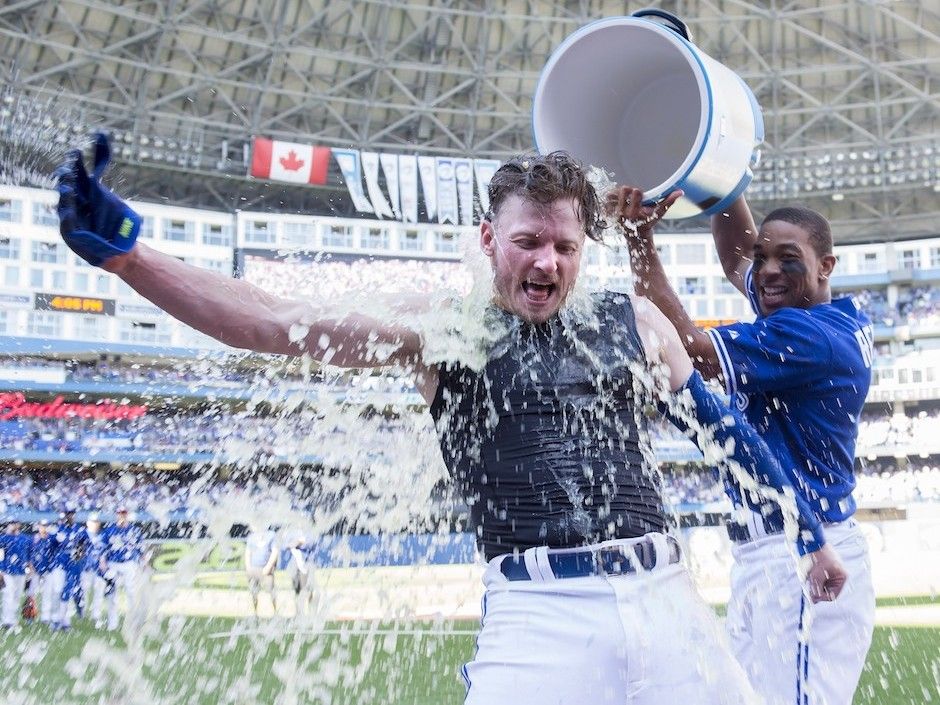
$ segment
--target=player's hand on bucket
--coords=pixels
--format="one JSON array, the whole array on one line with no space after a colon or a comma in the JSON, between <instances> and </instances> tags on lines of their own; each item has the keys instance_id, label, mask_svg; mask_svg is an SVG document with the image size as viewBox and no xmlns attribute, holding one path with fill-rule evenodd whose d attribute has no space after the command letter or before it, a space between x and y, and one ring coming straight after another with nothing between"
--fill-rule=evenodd
<instances>
[{"instance_id":1,"label":"player's hand on bucket","mask_svg":"<svg viewBox=\"0 0 940 705\"><path fill-rule=\"evenodd\" d=\"M822 548L803 557L805 574L810 596L814 603L830 601L834 601L840 594L846 583L848 576L844 567L836 552L830 544L825 544Z\"/></svg>"},{"instance_id":2,"label":"player's hand on bucket","mask_svg":"<svg viewBox=\"0 0 940 705\"><path fill-rule=\"evenodd\" d=\"M143 219L111 191L100 183L101 178L110 163L111 151L107 136L99 132L95 139L94 167L90 176L86 170L81 150L71 150L63 164L55 172L59 197L58 211L61 235L68 246L80 257L89 263L113 271L118 268L116 258L126 254L133 248Z\"/></svg>"},{"instance_id":3,"label":"player's hand on bucket","mask_svg":"<svg viewBox=\"0 0 940 705\"><path fill-rule=\"evenodd\" d=\"M679 190L673 191L663 199L651 205L644 204L644 195L642 190L636 187L627 185L620 185L607 194L605 205L606 212L612 217L627 231L642 234L651 232L653 225L663 217L669 209L685 192Z\"/></svg>"}]
</instances>

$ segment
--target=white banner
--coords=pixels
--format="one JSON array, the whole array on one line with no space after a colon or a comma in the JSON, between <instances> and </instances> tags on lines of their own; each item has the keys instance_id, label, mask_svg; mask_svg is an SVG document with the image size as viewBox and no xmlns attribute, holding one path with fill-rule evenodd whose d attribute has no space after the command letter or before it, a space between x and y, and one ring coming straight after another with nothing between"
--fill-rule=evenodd
<instances>
[{"instance_id":1,"label":"white banner","mask_svg":"<svg viewBox=\"0 0 940 705\"><path fill-rule=\"evenodd\" d=\"M435 157L418 156L417 159L428 220L434 221L437 211L437 183L435 169Z\"/></svg>"},{"instance_id":2,"label":"white banner","mask_svg":"<svg viewBox=\"0 0 940 705\"><path fill-rule=\"evenodd\" d=\"M418 223L418 172L417 157L413 155L399 155L398 160L398 167L402 221Z\"/></svg>"},{"instance_id":3,"label":"white banner","mask_svg":"<svg viewBox=\"0 0 940 705\"><path fill-rule=\"evenodd\" d=\"M455 225L459 224L456 182L454 164L454 160L446 157L435 157L437 180L437 218L439 223L449 222Z\"/></svg>"},{"instance_id":4,"label":"white banner","mask_svg":"<svg viewBox=\"0 0 940 705\"><path fill-rule=\"evenodd\" d=\"M396 218L400 220L402 219L400 204L398 159L397 155L380 153L380 161L385 178L392 209Z\"/></svg>"},{"instance_id":5,"label":"white banner","mask_svg":"<svg viewBox=\"0 0 940 705\"><path fill-rule=\"evenodd\" d=\"M342 173L355 208L360 212L371 213L375 212L372 206L362 190L360 159L359 151L351 149L340 149L334 148L332 152Z\"/></svg>"},{"instance_id":6,"label":"white banner","mask_svg":"<svg viewBox=\"0 0 940 705\"><path fill-rule=\"evenodd\" d=\"M473 225L474 213L473 203L474 199L473 176L472 162L468 159L454 159L457 193L459 198L460 214L460 222L464 225Z\"/></svg>"},{"instance_id":7,"label":"white banner","mask_svg":"<svg viewBox=\"0 0 940 705\"><path fill-rule=\"evenodd\" d=\"M362 152L361 155L364 174L369 197L375 210L376 214L382 217L394 218L394 215L378 183L379 159L379 154L372 152Z\"/></svg>"},{"instance_id":8,"label":"white banner","mask_svg":"<svg viewBox=\"0 0 940 705\"><path fill-rule=\"evenodd\" d=\"M498 160L478 159L474 161L474 167L478 192L484 215L488 212L490 206L489 202L488 189L489 184L493 176L501 164Z\"/></svg>"}]
</instances>

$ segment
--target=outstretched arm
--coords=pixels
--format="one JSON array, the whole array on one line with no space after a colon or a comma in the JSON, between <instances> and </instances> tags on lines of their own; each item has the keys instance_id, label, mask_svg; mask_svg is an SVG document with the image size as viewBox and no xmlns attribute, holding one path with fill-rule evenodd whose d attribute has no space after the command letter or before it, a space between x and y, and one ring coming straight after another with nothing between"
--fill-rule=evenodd
<instances>
[{"instance_id":1,"label":"outstretched arm","mask_svg":"<svg viewBox=\"0 0 940 705\"><path fill-rule=\"evenodd\" d=\"M718 256L727 279L743 294L747 295L745 283L745 275L752 261L752 254L758 231L754 219L743 195L737 198L727 209L711 217L712 232Z\"/></svg>"},{"instance_id":2,"label":"outstretched arm","mask_svg":"<svg viewBox=\"0 0 940 705\"><path fill-rule=\"evenodd\" d=\"M81 152L73 151L57 171L61 235L70 248L87 261L119 276L141 295L177 319L226 344L259 352L293 355L309 354L313 359L345 367L369 367L399 364L413 369L421 394L432 395L437 381L433 370L421 365L421 336L401 320L424 305L418 297L397 299L384 319L362 313L338 312L323 302L299 302L276 297L249 283L198 268L136 242L141 222L140 216L99 182L110 161L110 146L105 135L97 135L93 172L87 173Z\"/></svg>"}]
</instances>

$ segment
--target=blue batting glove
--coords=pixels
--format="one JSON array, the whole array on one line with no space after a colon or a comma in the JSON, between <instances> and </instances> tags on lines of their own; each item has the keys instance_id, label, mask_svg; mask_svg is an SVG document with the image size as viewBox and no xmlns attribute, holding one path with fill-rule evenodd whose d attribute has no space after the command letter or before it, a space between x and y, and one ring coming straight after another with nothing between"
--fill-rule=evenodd
<instances>
[{"instance_id":1,"label":"blue batting glove","mask_svg":"<svg viewBox=\"0 0 940 705\"><path fill-rule=\"evenodd\" d=\"M134 247L143 219L111 191L100 183L100 178L110 163L111 151L107 136L101 132L96 135L94 167L91 177L86 171L81 151L73 150L68 153L66 160L55 172L58 183L60 232L66 244L80 257L94 266L99 266L114 256L127 253Z\"/></svg>"}]
</instances>

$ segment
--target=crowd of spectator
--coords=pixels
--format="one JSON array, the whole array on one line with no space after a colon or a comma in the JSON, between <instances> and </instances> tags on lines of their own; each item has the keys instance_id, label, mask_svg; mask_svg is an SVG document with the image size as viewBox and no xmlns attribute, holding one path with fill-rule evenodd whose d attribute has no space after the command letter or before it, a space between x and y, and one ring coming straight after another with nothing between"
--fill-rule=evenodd
<instances>
[{"instance_id":1,"label":"crowd of spectator","mask_svg":"<svg viewBox=\"0 0 940 705\"><path fill-rule=\"evenodd\" d=\"M892 327L900 325L940 325L940 288L927 286L900 289L895 305L890 304L885 290L862 290L849 292L876 325Z\"/></svg>"},{"instance_id":2,"label":"crowd of spectator","mask_svg":"<svg viewBox=\"0 0 940 705\"><path fill-rule=\"evenodd\" d=\"M378 294L399 294L405 285L409 292L426 293L447 291L466 294L472 286L471 272L463 263L455 261L380 259L369 260L368 266L361 266L361 261L348 261L273 260L249 255L245 260L243 277L268 292L290 298L315 300L354 297L358 295L373 297Z\"/></svg>"},{"instance_id":3,"label":"crowd of spectator","mask_svg":"<svg viewBox=\"0 0 940 705\"><path fill-rule=\"evenodd\" d=\"M138 512L175 513L182 515L238 497L251 497L254 501L276 496L289 496L293 509L313 512L320 498L315 478L294 474L277 479L267 478L247 480L207 470L208 475L191 472L138 472L134 473L98 472L74 469L57 471L0 472L0 516L19 510L47 513L57 513L68 503L81 511L110 511L119 506L128 506ZM901 468L891 463L865 463L856 473L858 485L854 495L860 505L892 505L940 500L940 468L935 457L929 461L913 462ZM704 467L663 465L661 469L663 499L667 506L677 511L693 511L711 508L727 508L723 490L714 472Z\"/></svg>"}]
</instances>

